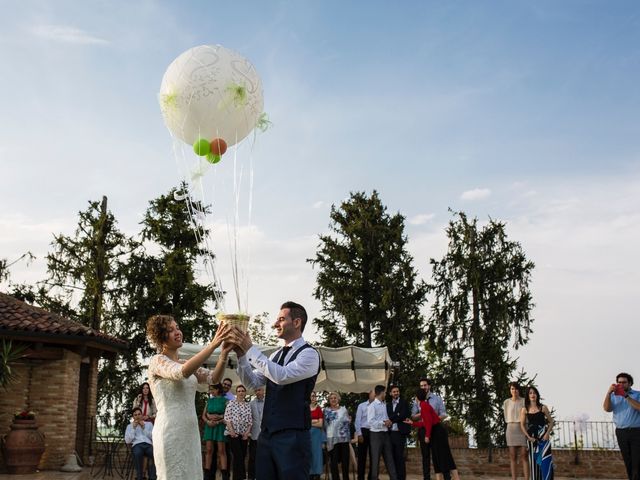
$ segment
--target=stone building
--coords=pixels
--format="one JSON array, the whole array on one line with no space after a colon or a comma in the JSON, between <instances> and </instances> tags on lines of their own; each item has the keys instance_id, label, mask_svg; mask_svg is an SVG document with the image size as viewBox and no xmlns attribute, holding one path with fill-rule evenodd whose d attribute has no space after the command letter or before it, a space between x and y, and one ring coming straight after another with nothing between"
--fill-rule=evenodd
<instances>
[{"instance_id":1,"label":"stone building","mask_svg":"<svg viewBox=\"0 0 640 480\"><path fill-rule=\"evenodd\" d=\"M43 469L59 469L75 450L85 462L92 453L92 440L96 416L98 360L102 358L114 358L121 351L127 348L127 342L100 332L79 323L28 304L0 292L0 338L27 345L24 355L13 367L18 379L8 390L0 393L0 436L7 433L16 411L29 410L35 412L39 429L45 436L46 449L39 467ZM5 471L4 458L0 455L0 471Z\"/></svg>"}]
</instances>

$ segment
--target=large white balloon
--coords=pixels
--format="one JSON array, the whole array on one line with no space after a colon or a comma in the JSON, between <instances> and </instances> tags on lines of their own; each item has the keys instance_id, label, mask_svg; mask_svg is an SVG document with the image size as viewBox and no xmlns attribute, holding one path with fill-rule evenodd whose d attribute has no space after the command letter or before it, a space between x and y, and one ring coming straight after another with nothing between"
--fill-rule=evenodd
<instances>
[{"instance_id":1,"label":"large white balloon","mask_svg":"<svg viewBox=\"0 0 640 480\"><path fill-rule=\"evenodd\" d=\"M245 138L260 120L263 112L263 101L261 81L252 64L238 53L218 45L214 46L203 45L189 49L174 60L169 66L163 77L159 97L160 104L166 126L177 137L191 145L201 137L209 141L220 137L230 146Z\"/></svg>"}]
</instances>

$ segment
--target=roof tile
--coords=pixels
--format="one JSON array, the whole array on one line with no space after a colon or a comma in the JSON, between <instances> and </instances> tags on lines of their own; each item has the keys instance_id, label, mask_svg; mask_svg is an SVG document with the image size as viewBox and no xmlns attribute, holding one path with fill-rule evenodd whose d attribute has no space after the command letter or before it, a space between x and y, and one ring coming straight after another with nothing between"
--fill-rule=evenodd
<instances>
[{"instance_id":1,"label":"roof tile","mask_svg":"<svg viewBox=\"0 0 640 480\"><path fill-rule=\"evenodd\" d=\"M126 341L93 329L82 324L35 306L26 303L4 293L0 293L0 330L22 331L57 334L62 336L89 337L106 340L110 342L126 345Z\"/></svg>"}]
</instances>

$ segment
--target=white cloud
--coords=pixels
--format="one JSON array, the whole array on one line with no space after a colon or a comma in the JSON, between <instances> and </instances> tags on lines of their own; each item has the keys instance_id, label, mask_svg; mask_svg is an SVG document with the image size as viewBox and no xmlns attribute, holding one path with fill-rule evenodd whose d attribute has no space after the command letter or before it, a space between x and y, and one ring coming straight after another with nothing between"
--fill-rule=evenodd
<instances>
[{"instance_id":1,"label":"white cloud","mask_svg":"<svg viewBox=\"0 0 640 480\"><path fill-rule=\"evenodd\" d=\"M412 217L408 219L408 223L412 225L422 225L433 219L435 216L435 214L431 213L427 214L419 214Z\"/></svg>"},{"instance_id":2,"label":"white cloud","mask_svg":"<svg viewBox=\"0 0 640 480\"><path fill-rule=\"evenodd\" d=\"M475 188L477 189L468 190L462 193L460 197L462 201L463 200L471 201L480 200L487 198L491 195L491 190L486 188Z\"/></svg>"},{"instance_id":3,"label":"white cloud","mask_svg":"<svg viewBox=\"0 0 640 480\"><path fill-rule=\"evenodd\" d=\"M317 201L311 206L315 209L319 209L322 208L325 204L325 202L323 201Z\"/></svg>"},{"instance_id":4,"label":"white cloud","mask_svg":"<svg viewBox=\"0 0 640 480\"><path fill-rule=\"evenodd\" d=\"M105 45L110 43L110 42L102 38L93 35L83 30L71 26L57 25L40 25L32 28L30 32L39 37L49 40L67 43L85 45Z\"/></svg>"}]
</instances>

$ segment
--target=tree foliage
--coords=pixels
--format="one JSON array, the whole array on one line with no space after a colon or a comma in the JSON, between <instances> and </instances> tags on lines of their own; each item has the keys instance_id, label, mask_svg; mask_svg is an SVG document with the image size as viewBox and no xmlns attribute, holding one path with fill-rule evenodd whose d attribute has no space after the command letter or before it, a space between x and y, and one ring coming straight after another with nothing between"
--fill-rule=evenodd
<instances>
[{"instance_id":1,"label":"tree foliage","mask_svg":"<svg viewBox=\"0 0 640 480\"><path fill-rule=\"evenodd\" d=\"M13 285L14 296L128 341L130 347L114 360L102 360L99 367L98 390L98 404L102 413L113 412L127 415L134 395L144 377L144 360L154 353L146 340L146 321L151 315L160 313L173 315L179 323L186 342L206 341L214 334L216 326L213 315L216 305L213 285L200 283L198 279L201 262L214 256L196 238L191 227L191 219L185 204L174 199L175 188L151 201L141 223L141 232L135 237L128 237L118 230L116 218L107 208L106 197L100 202L90 202L87 210L80 212L77 227L72 235L55 234L51 252L47 256L47 278L36 287L29 285ZM6 274L9 263L3 260L1 273ZM198 205L200 211L206 211L205 207Z\"/></svg>"},{"instance_id":2,"label":"tree foliage","mask_svg":"<svg viewBox=\"0 0 640 480\"><path fill-rule=\"evenodd\" d=\"M80 322L97 330L108 330L119 321L112 316L113 309L120 303L120 298L124 290L124 273L128 257L140 245L118 229L115 217L107 208L107 198L103 197L101 202L90 201L87 209L78 213L78 222L74 235L54 234L53 249L47 255L47 278L36 293L36 298L42 306Z\"/></svg>"},{"instance_id":3,"label":"tree foliage","mask_svg":"<svg viewBox=\"0 0 640 480\"><path fill-rule=\"evenodd\" d=\"M272 326L272 322L270 322L268 312L263 312L252 317L249 322L248 331L252 340L255 344L267 346L278 346L278 339Z\"/></svg>"},{"instance_id":4,"label":"tree foliage","mask_svg":"<svg viewBox=\"0 0 640 480\"><path fill-rule=\"evenodd\" d=\"M427 287L433 296L428 333L429 343L436 353L435 369L442 384L446 386L448 408L456 415L461 417L474 429L479 447L486 447L501 434L502 400L508 396L507 383L515 379L516 361L509 355L509 347L518 348L527 343L531 330L530 312L533 306L529 285L534 264L527 259L520 243L508 240L504 223L491 220L481 228L476 218L469 220L463 212L456 212L446 231L449 243L445 256L439 261L431 259L433 282Z\"/></svg>"},{"instance_id":5,"label":"tree foliage","mask_svg":"<svg viewBox=\"0 0 640 480\"><path fill-rule=\"evenodd\" d=\"M184 203L174 200L175 188L151 201L141 223L142 227L139 240L141 246L131 253L124 272L124 290L120 304L114 306L114 313L119 320L108 333L127 339L129 343L129 349L115 361L105 361L99 377L100 387L99 393L106 406L127 406L144 376L143 360L155 353L146 338L146 323L149 317L155 314L168 314L174 316L180 327L185 342L201 342L209 340L215 332L216 324L213 311L216 307L214 285L199 283L198 278L200 261L213 257L195 236L190 224L191 219Z\"/></svg>"},{"instance_id":6,"label":"tree foliage","mask_svg":"<svg viewBox=\"0 0 640 480\"><path fill-rule=\"evenodd\" d=\"M313 321L320 329L323 344L332 348L349 344L365 347L387 345L392 359L400 361L400 383L406 378L412 386L415 382L414 374L422 368L420 360L419 343L423 336L423 319L420 309L425 301L426 284L418 278L412 264L413 259L406 249L407 238L404 233L404 218L401 214L389 215L378 194L375 190L369 197L363 192L354 193L338 207L332 206L330 216L330 234L321 236L315 258L308 260L318 271L314 296L322 303L322 316Z\"/></svg>"}]
</instances>

